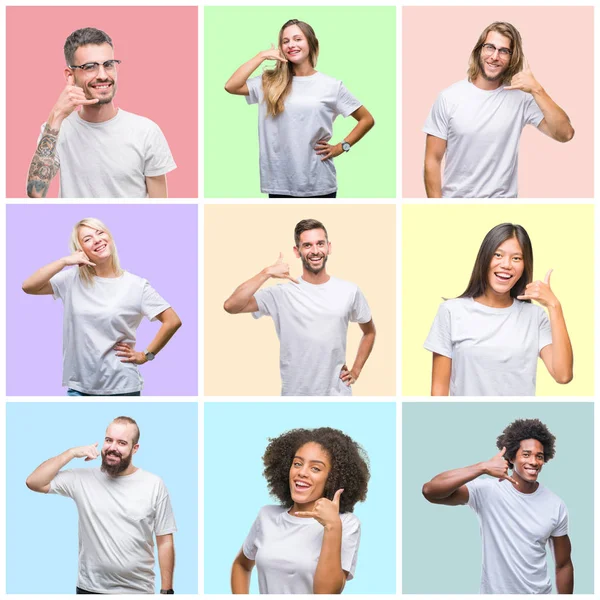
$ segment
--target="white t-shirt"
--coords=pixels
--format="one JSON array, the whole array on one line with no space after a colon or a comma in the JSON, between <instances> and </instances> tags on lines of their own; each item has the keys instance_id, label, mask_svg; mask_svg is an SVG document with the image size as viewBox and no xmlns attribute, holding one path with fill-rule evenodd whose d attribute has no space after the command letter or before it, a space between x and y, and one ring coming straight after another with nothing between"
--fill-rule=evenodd
<instances>
[{"instance_id":1,"label":"white t-shirt","mask_svg":"<svg viewBox=\"0 0 600 600\"><path fill-rule=\"evenodd\" d=\"M76 111L64 120L59 131L57 153L60 160L60 198L147 198L146 177L163 175L177 168L166 140L159 126L147 118L119 109L115 117L105 122L93 123L83 120ZM42 126L43 135L45 122Z\"/></svg>"},{"instance_id":2,"label":"white t-shirt","mask_svg":"<svg viewBox=\"0 0 600 600\"><path fill-rule=\"evenodd\" d=\"M289 514L286 507L268 505L261 509L243 545L243 553L250 560L256 561L260 594L312 594L314 577L320 555L324 531L324 527L315 519L297 517ZM352 513L341 513L340 517L342 522L342 537L341 560L342 569L348 573L347 580L353 579L356 566L360 537L360 520Z\"/></svg>"},{"instance_id":3,"label":"white t-shirt","mask_svg":"<svg viewBox=\"0 0 600 600\"><path fill-rule=\"evenodd\" d=\"M360 102L350 94L341 81L318 72L312 75L303 77L294 76L291 91L284 103L285 110L276 117L268 116L262 88L262 75L247 80L249 94L246 98L249 105L259 103L259 139L261 192L273 194L301 197L323 196L337 191L336 170L332 159L321 161L322 156L316 154L315 144L321 139L330 140L333 132L333 122L339 114L347 117L361 106Z\"/></svg>"},{"instance_id":4,"label":"white t-shirt","mask_svg":"<svg viewBox=\"0 0 600 600\"><path fill-rule=\"evenodd\" d=\"M477 302L472 298L457 298L441 303L424 346L428 350L452 359L450 396L535 396L537 359L542 348L552 343L550 324L545 310L540 306L514 299L510 308L492 308Z\"/></svg>"},{"instance_id":5,"label":"white t-shirt","mask_svg":"<svg viewBox=\"0 0 600 600\"><path fill-rule=\"evenodd\" d=\"M280 343L280 370L282 382L282 396L351 396L352 390L338 377L346 360L347 327L349 322L368 323L371 319L371 311L363 294L355 284L331 277L326 283L318 285L310 284L299 277L299 284L291 283L274 285L257 291L254 296L258 305L258 311L253 313L254 318L272 316Z\"/></svg>"},{"instance_id":6,"label":"white t-shirt","mask_svg":"<svg viewBox=\"0 0 600 600\"><path fill-rule=\"evenodd\" d=\"M64 304L63 327L63 386L88 394L99 395L115 395L140 391L143 387L143 380L135 364L121 362L114 349L115 343L122 342L135 346L137 329L144 315L151 321L170 306L152 287L147 280L127 272L116 278L105 278L95 277L93 286L86 286L79 276L79 268L75 267L58 272L50 281L55 299L60 298Z\"/></svg>"},{"instance_id":7,"label":"white t-shirt","mask_svg":"<svg viewBox=\"0 0 600 600\"><path fill-rule=\"evenodd\" d=\"M468 198L517 197L518 147L521 133L526 124L538 126L543 118L543 114L531 94L518 90L504 90L503 86L491 91L483 90L466 80L462 80L442 91L436 99L423 128L424 132L447 141L442 191L442 198Z\"/></svg>"},{"instance_id":8,"label":"white t-shirt","mask_svg":"<svg viewBox=\"0 0 600 600\"><path fill-rule=\"evenodd\" d=\"M133 593L154 594L154 537L177 532L168 492L163 482L158 476L139 469L129 476L110 477L97 468L61 470L51 482L49 492L73 498L77 506L79 519L79 568L77 586L87 591L108 594Z\"/></svg>"},{"instance_id":9,"label":"white t-shirt","mask_svg":"<svg viewBox=\"0 0 600 600\"><path fill-rule=\"evenodd\" d=\"M546 545L550 537L560 537L568 534L568 514L564 502L541 484L535 492L528 494L517 491L508 480L500 481L495 478L478 478L466 484L469 492L468 504L478 515L482 539L483 561L480 594L551 594L552 586L547 570Z\"/></svg>"}]
</instances>

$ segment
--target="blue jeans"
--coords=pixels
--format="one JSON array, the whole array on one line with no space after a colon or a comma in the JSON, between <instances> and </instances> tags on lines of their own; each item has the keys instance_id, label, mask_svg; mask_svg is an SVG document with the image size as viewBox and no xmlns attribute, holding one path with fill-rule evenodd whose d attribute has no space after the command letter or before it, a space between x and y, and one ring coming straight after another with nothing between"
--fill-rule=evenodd
<instances>
[{"instance_id":1,"label":"blue jeans","mask_svg":"<svg viewBox=\"0 0 600 600\"><path fill-rule=\"evenodd\" d=\"M67 396L141 396L141 391L119 394L88 394L69 388L68 387L67 392Z\"/></svg>"}]
</instances>

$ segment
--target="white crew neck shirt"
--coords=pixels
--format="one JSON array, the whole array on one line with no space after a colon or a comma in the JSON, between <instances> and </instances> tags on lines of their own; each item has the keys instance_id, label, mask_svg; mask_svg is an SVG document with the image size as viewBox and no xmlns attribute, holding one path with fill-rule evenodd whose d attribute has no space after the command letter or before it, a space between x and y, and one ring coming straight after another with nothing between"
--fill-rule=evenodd
<instances>
[{"instance_id":1,"label":"white crew neck shirt","mask_svg":"<svg viewBox=\"0 0 600 600\"><path fill-rule=\"evenodd\" d=\"M86 286L79 275L79 266L61 271L50 279L55 300L60 298L64 303L63 326L63 374L62 385L86 394L99 395L114 395L141 391L143 387L143 381L136 364L121 362L114 349L115 343L126 342L135 348L137 330L144 316L152 321L170 306L152 287L148 281L125 271L120 277L112 278L94 277L94 286Z\"/></svg>"},{"instance_id":2,"label":"white crew neck shirt","mask_svg":"<svg viewBox=\"0 0 600 600\"><path fill-rule=\"evenodd\" d=\"M300 197L323 196L337 191L336 170L332 159L321 161L322 156L316 154L315 144L321 139L331 140L334 121L339 114L347 117L362 105L346 88L342 82L319 72L309 76L294 76L291 90L284 102L284 111L275 117L268 116L263 92L262 75L247 80L249 94L246 98L248 104L259 104L258 128L259 132L260 180L262 193Z\"/></svg>"},{"instance_id":3,"label":"white crew neck shirt","mask_svg":"<svg viewBox=\"0 0 600 600\"><path fill-rule=\"evenodd\" d=\"M371 312L366 299L356 284L331 277L326 283L314 285L299 277L299 283L276 284L259 290L254 294L259 310L251 314L257 319L263 316L272 316L280 343L280 368L282 383L282 396L351 396L352 390L338 377L346 360L347 331L349 322L366 323L371 320Z\"/></svg>"},{"instance_id":4,"label":"white crew neck shirt","mask_svg":"<svg viewBox=\"0 0 600 600\"><path fill-rule=\"evenodd\" d=\"M49 492L72 498L75 502L78 510L79 530L79 565L77 587L90 592L105 594L155 594L154 553L154 537L173 533L177 530L167 488L158 476L138 468L135 472L127 476L110 477L96 467L60 471L51 482Z\"/></svg>"},{"instance_id":5,"label":"white crew neck shirt","mask_svg":"<svg viewBox=\"0 0 600 600\"><path fill-rule=\"evenodd\" d=\"M320 555L324 531L324 527L315 519L297 517L288 513L289 508L269 505L261 509L243 545L243 553L250 560L256 561L260 594L313 594L314 577ZM340 517L342 524L341 566L344 571L348 572L347 582L354 578L360 541L360 520L352 513L341 513Z\"/></svg>"},{"instance_id":6,"label":"white crew neck shirt","mask_svg":"<svg viewBox=\"0 0 600 600\"><path fill-rule=\"evenodd\" d=\"M57 146L57 155L60 161L60 187L59 198L147 198L146 177L163 175L175 169L176 165L165 137L158 125L149 119L118 108L117 114L107 121L96 123L85 121L76 110L64 120L59 131ZM42 136L46 124L42 124Z\"/></svg>"},{"instance_id":7,"label":"white crew neck shirt","mask_svg":"<svg viewBox=\"0 0 600 600\"><path fill-rule=\"evenodd\" d=\"M494 90L483 90L466 80L462 80L442 91L436 99L423 128L424 132L447 141L442 187L442 198L508 198L517 197L519 140L523 129L529 123L537 128L544 117L531 94L518 90L505 90L503 85Z\"/></svg>"},{"instance_id":8,"label":"white crew neck shirt","mask_svg":"<svg viewBox=\"0 0 600 600\"><path fill-rule=\"evenodd\" d=\"M535 492L528 494L517 491L509 481L481 477L466 483L469 493L468 504L478 515L482 540L483 560L480 594L551 594L552 586L547 568L546 545L550 537L560 537L568 534L568 513L565 505L559 497L540 484Z\"/></svg>"},{"instance_id":9,"label":"white crew neck shirt","mask_svg":"<svg viewBox=\"0 0 600 600\"><path fill-rule=\"evenodd\" d=\"M450 387L450 396L534 396L535 392L538 356L543 347L552 343L550 323L545 310L540 306L514 299L512 306L505 308L495 308L484 305L471 298L457 298L443 302L440 306L424 345L425 349L452 359Z\"/></svg>"}]
</instances>

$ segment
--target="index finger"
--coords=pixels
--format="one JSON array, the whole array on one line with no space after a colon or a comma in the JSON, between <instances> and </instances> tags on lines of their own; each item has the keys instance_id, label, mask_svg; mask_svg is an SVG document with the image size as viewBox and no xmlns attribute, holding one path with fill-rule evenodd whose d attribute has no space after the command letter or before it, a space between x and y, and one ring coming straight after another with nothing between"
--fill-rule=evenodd
<instances>
[{"instance_id":1,"label":"index finger","mask_svg":"<svg viewBox=\"0 0 600 600\"><path fill-rule=\"evenodd\" d=\"M553 269L550 269L546 274L543 282L549 285L550 283L550 278L553 271Z\"/></svg>"}]
</instances>

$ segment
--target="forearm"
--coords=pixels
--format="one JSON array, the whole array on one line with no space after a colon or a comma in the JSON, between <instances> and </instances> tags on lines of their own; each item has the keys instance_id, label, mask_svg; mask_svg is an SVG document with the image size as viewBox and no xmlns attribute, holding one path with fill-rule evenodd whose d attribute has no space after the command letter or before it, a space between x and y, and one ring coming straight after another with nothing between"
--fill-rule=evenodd
<instances>
[{"instance_id":1,"label":"forearm","mask_svg":"<svg viewBox=\"0 0 600 600\"><path fill-rule=\"evenodd\" d=\"M155 355L163 349L179 328L181 326L181 322L175 314L175 318L162 323L160 329L152 340L148 345L146 349L147 350Z\"/></svg>"},{"instance_id":2,"label":"forearm","mask_svg":"<svg viewBox=\"0 0 600 600\"><path fill-rule=\"evenodd\" d=\"M574 568L572 563L570 560L568 563L560 567L557 566L555 571L556 579L556 588L558 594L573 594L574 586Z\"/></svg>"},{"instance_id":3,"label":"forearm","mask_svg":"<svg viewBox=\"0 0 600 600\"><path fill-rule=\"evenodd\" d=\"M236 90L243 86L255 70L261 65L264 60L263 56L259 53L241 66L234 72L225 85L225 91L231 92Z\"/></svg>"},{"instance_id":4,"label":"forearm","mask_svg":"<svg viewBox=\"0 0 600 600\"><path fill-rule=\"evenodd\" d=\"M426 160L424 168L424 179L427 198L441 198L442 194L441 161L433 160Z\"/></svg>"},{"instance_id":5,"label":"forearm","mask_svg":"<svg viewBox=\"0 0 600 600\"><path fill-rule=\"evenodd\" d=\"M370 130L374 125L374 118L369 114L358 120L356 125L348 135L344 138L346 142L353 146L365 136Z\"/></svg>"},{"instance_id":6,"label":"forearm","mask_svg":"<svg viewBox=\"0 0 600 600\"><path fill-rule=\"evenodd\" d=\"M57 148L57 142L62 119L56 117L51 114L45 126L44 131L30 165L27 182L27 195L31 198L45 198L47 194L50 183L60 168L60 162L56 152Z\"/></svg>"},{"instance_id":7,"label":"forearm","mask_svg":"<svg viewBox=\"0 0 600 600\"><path fill-rule=\"evenodd\" d=\"M158 558L161 580L161 590L168 590L173 588L173 577L175 562L175 555L174 544L171 535L171 539L165 541L158 545Z\"/></svg>"},{"instance_id":8,"label":"forearm","mask_svg":"<svg viewBox=\"0 0 600 600\"><path fill-rule=\"evenodd\" d=\"M374 331L369 333L364 333L359 344L355 360L351 370L354 374L356 378L359 376L366 362L372 351L374 345L376 333Z\"/></svg>"},{"instance_id":9,"label":"forearm","mask_svg":"<svg viewBox=\"0 0 600 600\"><path fill-rule=\"evenodd\" d=\"M573 352L571 343L564 318L561 305L559 303L557 306L548 308L552 339L552 377L559 383L567 384L573 379Z\"/></svg>"},{"instance_id":10,"label":"forearm","mask_svg":"<svg viewBox=\"0 0 600 600\"><path fill-rule=\"evenodd\" d=\"M333 526L325 526L320 556L318 562L313 585L313 593L318 594L338 594L342 592L345 582L345 576L342 568L341 559L342 526L341 521Z\"/></svg>"},{"instance_id":11,"label":"forearm","mask_svg":"<svg viewBox=\"0 0 600 600\"><path fill-rule=\"evenodd\" d=\"M56 476L60 470L70 462L74 457L71 448L57 456L49 459L36 468L26 480L26 484L29 489L40 492L44 490Z\"/></svg>"},{"instance_id":12,"label":"forearm","mask_svg":"<svg viewBox=\"0 0 600 600\"><path fill-rule=\"evenodd\" d=\"M225 311L231 314L236 314L242 311L247 305L258 290L270 277L265 268L262 271L252 278L238 286L229 298L225 301L224 306Z\"/></svg>"},{"instance_id":13,"label":"forearm","mask_svg":"<svg viewBox=\"0 0 600 600\"><path fill-rule=\"evenodd\" d=\"M60 259L42 267L23 282L22 287L23 291L29 294L35 294L42 288L49 283L51 278L62 270L66 265L65 258Z\"/></svg>"},{"instance_id":14,"label":"forearm","mask_svg":"<svg viewBox=\"0 0 600 600\"><path fill-rule=\"evenodd\" d=\"M236 562L233 563L231 575L231 588L233 594L249 594L251 571L246 570L243 566Z\"/></svg>"},{"instance_id":15,"label":"forearm","mask_svg":"<svg viewBox=\"0 0 600 600\"><path fill-rule=\"evenodd\" d=\"M574 130L566 113L561 107L557 105L541 86L531 91L532 95L536 103L542 112L547 125L552 137L558 141L563 142L571 140L574 135Z\"/></svg>"},{"instance_id":16,"label":"forearm","mask_svg":"<svg viewBox=\"0 0 600 600\"><path fill-rule=\"evenodd\" d=\"M423 486L423 495L429 500L441 500L447 498L459 488L469 482L484 474L485 470L482 463L477 464L444 472L436 476L429 482Z\"/></svg>"}]
</instances>

